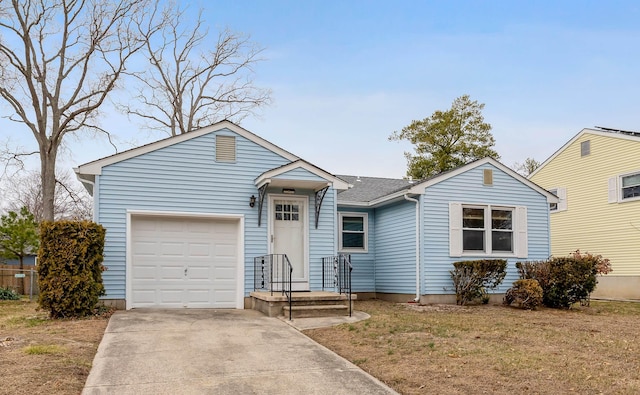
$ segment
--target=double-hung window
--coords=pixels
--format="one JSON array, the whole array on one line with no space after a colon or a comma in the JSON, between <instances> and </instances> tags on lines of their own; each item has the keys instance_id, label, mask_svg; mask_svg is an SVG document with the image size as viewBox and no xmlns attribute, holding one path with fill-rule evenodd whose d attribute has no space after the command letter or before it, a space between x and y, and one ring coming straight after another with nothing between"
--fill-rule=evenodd
<instances>
[{"instance_id":1,"label":"double-hung window","mask_svg":"<svg viewBox=\"0 0 640 395\"><path fill-rule=\"evenodd\" d=\"M527 230L526 207L516 207L454 203L450 203L450 256L508 256L527 257Z\"/></svg>"},{"instance_id":2,"label":"double-hung window","mask_svg":"<svg viewBox=\"0 0 640 395\"><path fill-rule=\"evenodd\" d=\"M558 197L559 201L556 203L549 203L550 212L558 212L567 210L567 192L566 188L562 187L558 187L556 188L549 189L549 191Z\"/></svg>"},{"instance_id":3,"label":"double-hung window","mask_svg":"<svg viewBox=\"0 0 640 395\"><path fill-rule=\"evenodd\" d=\"M636 198L640 197L640 172L635 174L627 175L621 177L621 196L622 200Z\"/></svg>"},{"instance_id":4,"label":"double-hung window","mask_svg":"<svg viewBox=\"0 0 640 395\"><path fill-rule=\"evenodd\" d=\"M463 225L462 230L463 238L462 242L463 246L463 252L476 252L478 251L490 254L493 252L513 252L513 208L498 208L470 206L463 206Z\"/></svg>"},{"instance_id":5,"label":"double-hung window","mask_svg":"<svg viewBox=\"0 0 640 395\"><path fill-rule=\"evenodd\" d=\"M341 212L339 215L339 227L340 225L339 239L340 251L347 252L367 252L368 213L351 213Z\"/></svg>"},{"instance_id":6,"label":"double-hung window","mask_svg":"<svg viewBox=\"0 0 640 395\"><path fill-rule=\"evenodd\" d=\"M621 175L609 178L608 183L608 202L613 203L640 200L640 171Z\"/></svg>"}]
</instances>

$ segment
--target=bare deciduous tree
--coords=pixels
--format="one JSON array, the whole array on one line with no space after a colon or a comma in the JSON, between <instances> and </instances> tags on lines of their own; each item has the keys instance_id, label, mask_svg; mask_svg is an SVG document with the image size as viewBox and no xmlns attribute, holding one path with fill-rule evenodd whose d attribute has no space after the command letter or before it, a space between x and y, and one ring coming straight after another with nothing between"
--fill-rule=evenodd
<instances>
[{"instance_id":1,"label":"bare deciduous tree","mask_svg":"<svg viewBox=\"0 0 640 395\"><path fill-rule=\"evenodd\" d=\"M62 0L58 1L32 0L1 0L0 8L0 96L13 112L7 118L24 125L35 137L40 157L40 170L42 189L43 219L54 220L56 179L55 174L56 161L59 149L66 136L84 130L105 131L94 124L99 109L116 86L124 70L128 59L142 47L151 34L139 31L141 26L153 27L142 22L146 12L155 8L146 0Z\"/></svg>"},{"instance_id":2,"label":"bare deciduous tree","mask_svg":"<svg viewBox=\"0 0 640 395\"><path fill-rule=\"evenodd\" d=\"M239 122L258 108L270 103L271 90L256 87L252 79L254 65L259 62L262 49L253 44L248 37L225 29L218 33L217 40L211 40L208 30L203 24L202 9L191 24L185 10L171 4L146 22L151 24L142 27L139 33L154 34L154 25L162 24L161 39L146 38L144 51L151 65L143 73L130 73L140 84L136 98L139 104L128 104L119 106L125 113L143 118L147 128L167 132L174 136L226 119Z\"/></svg>"},{"instance_id":3,"label":"bare deciduous tree","mask_svg":"<svg viewBox=\"0 0 640 395\"><path fill-rule=\"evenodd\" d=\"M535 171L539 166L540 168L541 163L532 158L527 157L523 163L515 162L511 168L525 177L529 177L529 175Z\"/></svg>"},{"instance_id":4,"label":"bare deciduous tree","mask_svg":"<svg viewBox=\"0 0 640 395\"><path fill-rule=\"evenodd\" d=\"M22 207L26 207L38 223L44 219L44 209L41 179L39 172L27 172L20 176L13 176L4 182L1 190L6 210L19 212ZM72 177L69 172L56 175L56 185L54 199L54 220L65 219L88 220L92 219L92 199L83 187L78 183L73 181Z\"/></svg>"}]
</instances>

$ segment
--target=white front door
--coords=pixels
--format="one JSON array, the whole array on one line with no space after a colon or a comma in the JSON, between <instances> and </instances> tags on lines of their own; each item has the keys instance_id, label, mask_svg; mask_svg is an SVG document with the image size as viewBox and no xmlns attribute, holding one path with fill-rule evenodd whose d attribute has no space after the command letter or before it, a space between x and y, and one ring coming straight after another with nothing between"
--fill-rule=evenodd
<instances>
[{"instance_id":1,"label":"white front door","mask_svg":"<svg viewBox=\"0 0 640 395\"><path fill-rule=\"evenodd\" d=\"M304 197L276 196L270 196L271 219L272 223L271 252L274 254L286 254L293 268L292 277L292 286L293 290L308 290L309 286L307 248L307 206L308 198Z\"/></svg>"}]
</instances>

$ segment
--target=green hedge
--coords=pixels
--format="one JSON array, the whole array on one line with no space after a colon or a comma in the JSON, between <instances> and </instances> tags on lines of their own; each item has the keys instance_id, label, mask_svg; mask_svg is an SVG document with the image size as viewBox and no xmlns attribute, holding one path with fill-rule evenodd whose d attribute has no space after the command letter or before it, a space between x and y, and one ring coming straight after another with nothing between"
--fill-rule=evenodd
<instances>
[{"instance_id":1,"label":"green hedge","mask_svg":"<svg viewBox=\"0 0 640 395\"><path fill-rule=\"evenodd\" d=\"M40 227L41 242L38 257L38 267L40 294L39 303L42 308L49 311L52 318L87 316L91 315L99 300L99 296L104 295L105 291L102 280L102 273L105 269L102 264L105 235L105 230L102 226L89 221L60 221L54 222L44 221Z\"/></svg>"},{"instance_id":2,"label":"green hedge","mask_svg":"<svg viewBox=\"0 0 640 395\"><path fill-rule=\"evenodd\" d=\"M485 259L483 260L459 261L453 263L454 269L450 273L456 294L456 303L460 305L464 305L476 299L481 299L483 303L488 302L488 298L487 289L493 289L500 285L506 275L506 271L507 261L503 259Z\"/></svg>"}]
</instances>

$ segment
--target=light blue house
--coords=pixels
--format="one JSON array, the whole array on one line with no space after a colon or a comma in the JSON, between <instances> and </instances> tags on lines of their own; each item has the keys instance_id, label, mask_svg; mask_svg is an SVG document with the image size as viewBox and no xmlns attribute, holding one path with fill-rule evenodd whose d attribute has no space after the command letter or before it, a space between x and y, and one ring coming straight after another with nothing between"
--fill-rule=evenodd
<instances>
[{"instance_id":1,"label":"light blue house","mask_svg":"<svg viewBox=\"0 0 640 395\"><path fill-rule=\"evenodd\" d=\"M504 293L518 277L515 265L517 261L546 259L550 256L549 204L557 201L557 197L491 158L485 158L419 182L368 177L338 176L353 185L350 189L338 192L338 214L343 236L346 232L344 223L362 222L366 237L363 245L353 246L339 245L339 250L350 253L353 267L353 289L360 297L371 291L378 298L402 301L414 300L423 303L455 302L450 274L455 261L482 259L507 259L509 273L496 293Z\"/></svg>"},{"instance_id":2,"label":"light blue house","mask_svg":"<svg viewBox=\"0 0 640 395\"><path fill-rule=\"evenodd\" d=\"M549 254L549 204L558 198L492 159L485 159L421 182L334 175L226 120L214 125L87 163L74 170L94 198L94 219L107 229L104 259L105 300L121 308L150 307L187 307L242 308L250 306L249 293L270 281L277 282L281 272L264 266L283 253L291 266L291 286L294 291L317 291L326 286L327 271L322 259L348 253L353 267L352 289L362 295L404 300L419 298L424 302L447 299L451 295L449 272L453 261L489 257L509 258L509 273L503 291L516 276L513 266L517 260L547 258Z\"/></svg>"}]
</instances>

